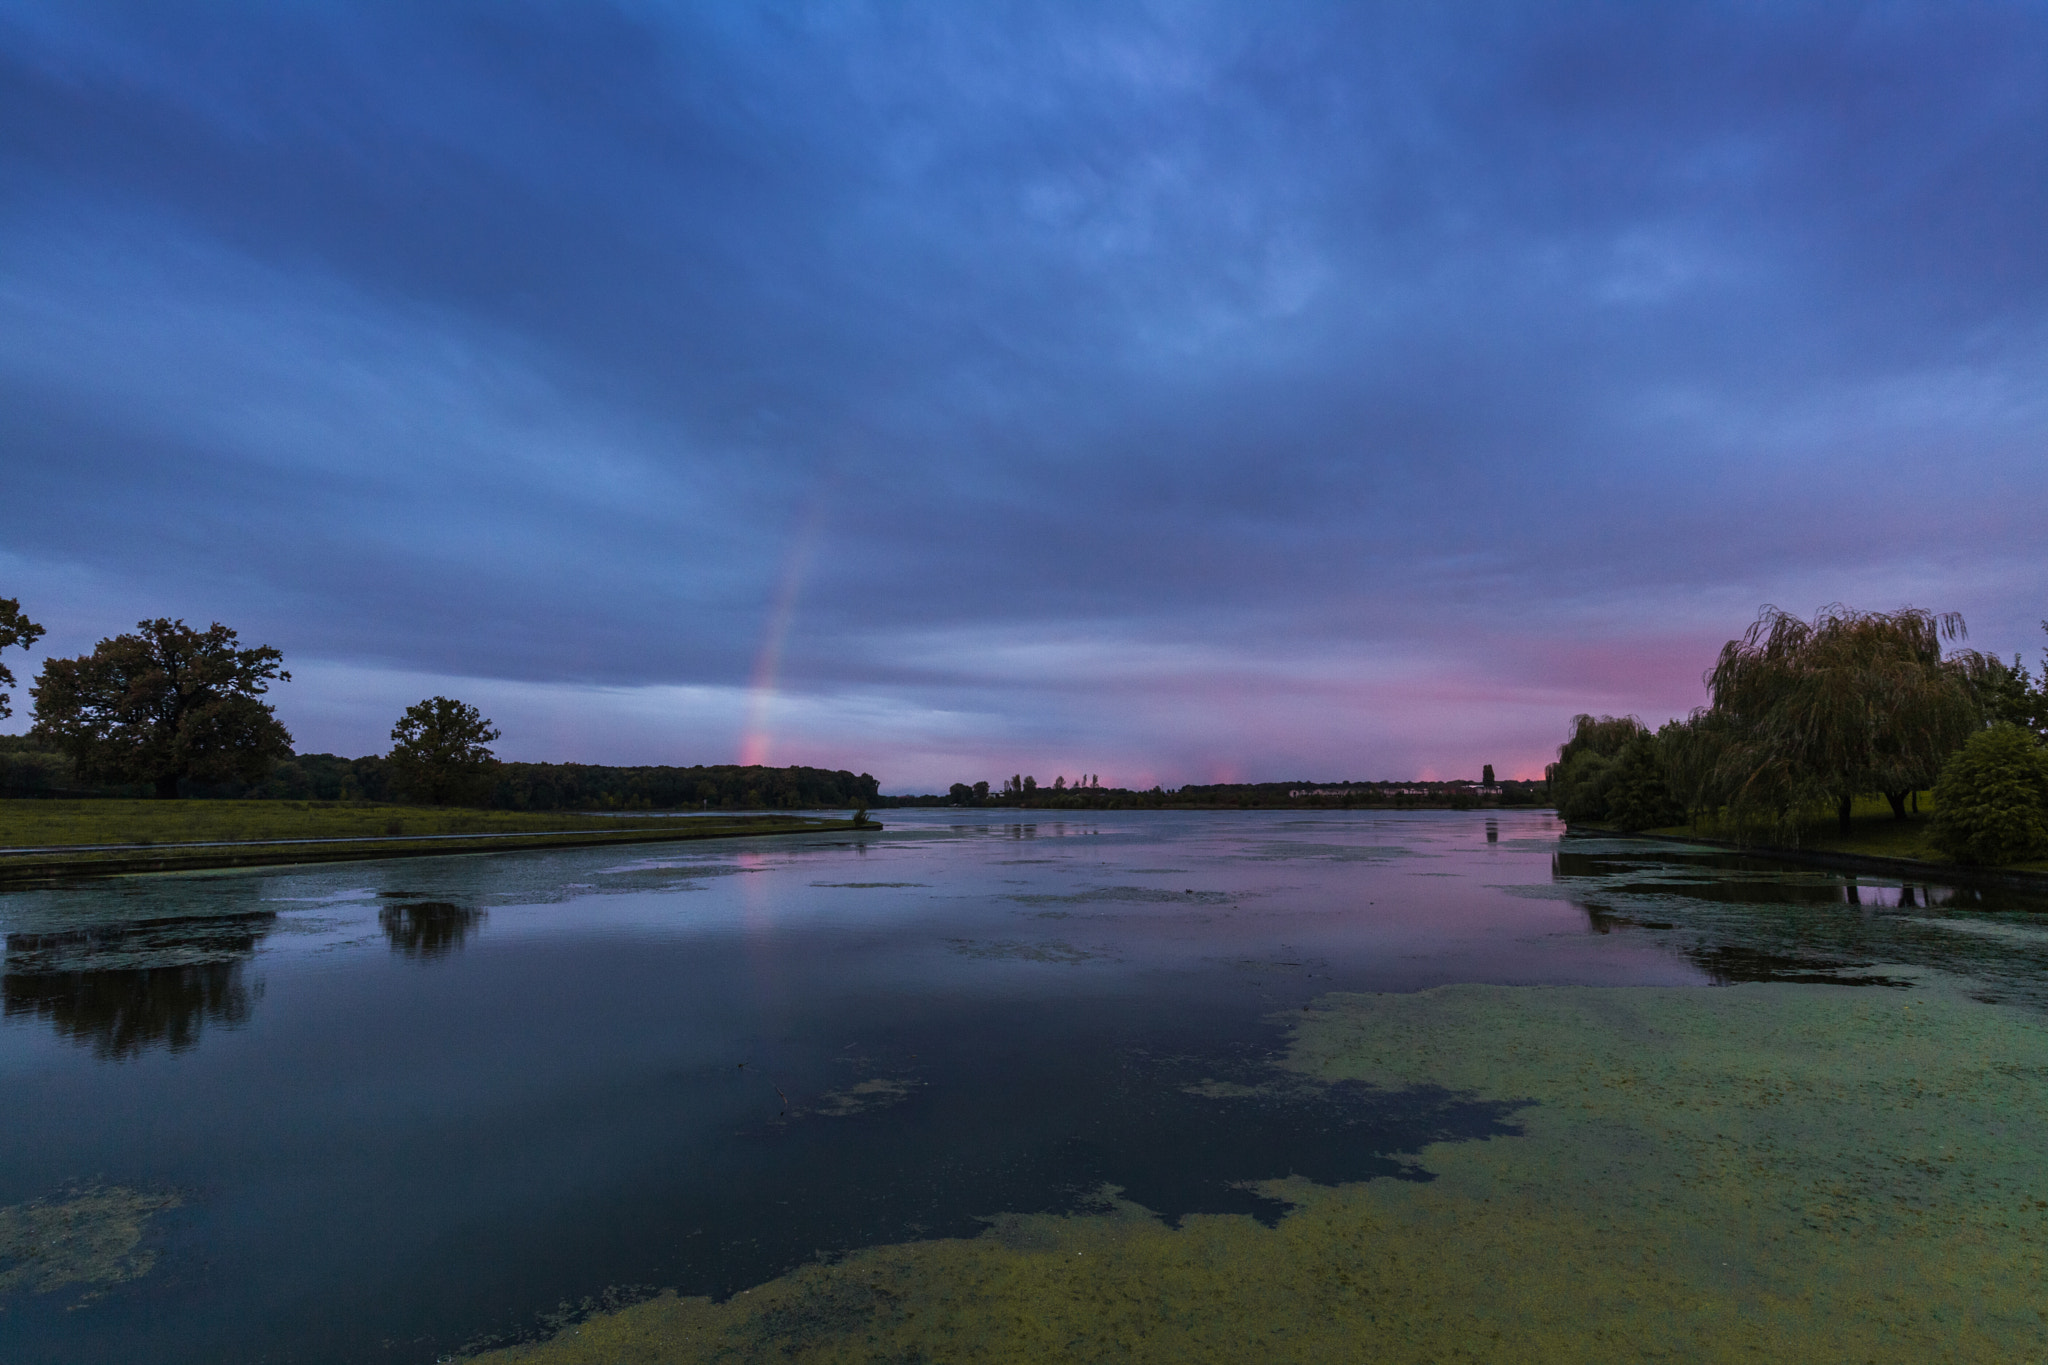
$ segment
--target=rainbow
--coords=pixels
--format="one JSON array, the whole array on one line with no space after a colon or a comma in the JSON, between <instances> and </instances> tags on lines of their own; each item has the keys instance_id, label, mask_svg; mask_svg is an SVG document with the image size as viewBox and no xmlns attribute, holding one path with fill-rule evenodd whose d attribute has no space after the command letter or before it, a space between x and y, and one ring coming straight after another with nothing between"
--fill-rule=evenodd
<instances>
[{"instance_id":1,"label":"rainbow","mask_svg":"<svg viewBox=\"0 0 2048 1365\"><path fill-rule=\"evenodd\" d=\"M784 646L793 619L802 581L822 530L824 498L819 497L801 521L788 551L754 664L737 759L742 766L765 765L769 759L773 740L771 720Z\"/></svg>"}]
</instances>

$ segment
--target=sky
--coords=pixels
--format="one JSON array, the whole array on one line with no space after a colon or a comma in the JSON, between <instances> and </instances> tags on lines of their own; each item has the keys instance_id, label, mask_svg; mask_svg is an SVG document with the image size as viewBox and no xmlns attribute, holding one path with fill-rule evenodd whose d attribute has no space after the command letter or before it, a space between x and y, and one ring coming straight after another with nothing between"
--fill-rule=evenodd
<instances>
[{"instance_id":1,"label":"sky","mask_svg":"<svg viewBox=\"0 0 2048 1365\"><path fill-rule=\"evenodd\" d=\"M1106 785L1539 775L1578 711L1678 717L1706 700L1700 675L1763 606L1961 611L1975 647L2039 661L2048 559L2048 6L2016 5L1155 3L36 3L0 0L0 590L50 631L31 655L10 651L21 731L32 670L156 615L222 623L283 651L294 678L271 693L301 752L380 753L402 707L433 694L473 701L499 724L501 758L614 763L801 763L875 773L889 793L1095 772Z\"/></svg>"}]
</instances>

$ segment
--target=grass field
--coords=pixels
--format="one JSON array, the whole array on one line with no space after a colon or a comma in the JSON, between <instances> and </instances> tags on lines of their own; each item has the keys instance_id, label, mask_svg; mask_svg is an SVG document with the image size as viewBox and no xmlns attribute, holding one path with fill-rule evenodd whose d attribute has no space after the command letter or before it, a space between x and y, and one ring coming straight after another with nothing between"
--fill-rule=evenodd
<instances>
[{"instance_id":1,"label":"grass field","mask_svg":"<svg viewBox=\"0 0 2048 1365\"><path fill-rule=\"evenodd\" d=\"M608 829L641 832L669 827L700 828L705 817L624 817L565 812L528 812L352 803L274 801L38 800L0 800L0 848L128 844L153 845L195 842L484 834L524 834Z\"/></svg>"},{"instance_id":2,"label":"grass field","mask_svg":"<svg viewBox=\"0 0 2048 1365\"><path fill-rule=\"evenodd\" d=\"M82 876L198 870L351 859L449 855L512 850L881 828L874 824L791 813L637 817L569 812L518 812L350 803L268 801L38 800L0 800L0 883L27 885Z\"/></svg>"}]
</instances>

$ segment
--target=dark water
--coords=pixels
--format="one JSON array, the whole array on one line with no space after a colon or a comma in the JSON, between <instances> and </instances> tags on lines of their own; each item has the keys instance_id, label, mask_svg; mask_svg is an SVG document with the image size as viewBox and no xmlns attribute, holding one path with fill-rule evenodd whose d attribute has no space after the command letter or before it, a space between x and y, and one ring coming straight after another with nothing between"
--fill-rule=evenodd
<instances>
[{"instance_id":1,"label":"dark water","mask_svg":"<svg viewBox=\"0 0 2048 1365\"><path fill-rule=\"evenodd\" d=\"M664 1286L721 1295L859 1245L979 1232L990 1214L1090 1207L1110 1187L1172 1219L1193 1212L1281 1213L1241 1183L1275 1177L1429 1179L1412 1155L1429 1142L1515 1131L1516 1106L1443 1092L1271 1086L1286 1015L1327 990L1413 990L1453 982L1701 985L1743 980L1848 981L1899 991L1930 969L1961 977L1977 995L2040 1007L2048 990L2048 924L2039 901L1904 887L1626 842L1566 841L1548 814L1139 814L1020 820L957 812L892 812L883 835L405 860L305 870L162 878L0 896L6 951L0 1054L0 1206L109 1187L181 1199L146 1224L147 1273L0 1297L0 1357L10 1361L417 1361L538 1330L576 1306L616 1303Z\"/></svg>"}]
</instances>

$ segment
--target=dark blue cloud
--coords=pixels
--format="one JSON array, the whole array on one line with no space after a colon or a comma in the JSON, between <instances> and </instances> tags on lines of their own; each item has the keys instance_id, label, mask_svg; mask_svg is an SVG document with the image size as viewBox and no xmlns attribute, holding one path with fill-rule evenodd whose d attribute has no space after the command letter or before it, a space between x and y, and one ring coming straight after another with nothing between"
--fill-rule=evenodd
<instances>
[{"instance_id":1,"label":"dark blue cloud","mask_svg":"<svg viewBox=\"0 0 2048 1365\"><path fill-rule=\"evenodd\" d=\"M1022 761L1164 777L1530 765L1580 705L1668 712L1691 704L1705 656L1764 600L1962 608L1985 644L2015 648L2042 607L2048 413L2048 18L2037 7L1655 6L198 6L0 7L0 432L9 502L0 572L72 649L146 611L231 619L307 661L292 700L303 741L376 748L375 709L414 683L505 689L534 753L724 757L761 658L779 658L778 758L842 757L907 783Z\"/></svg>"}]
</instances>

